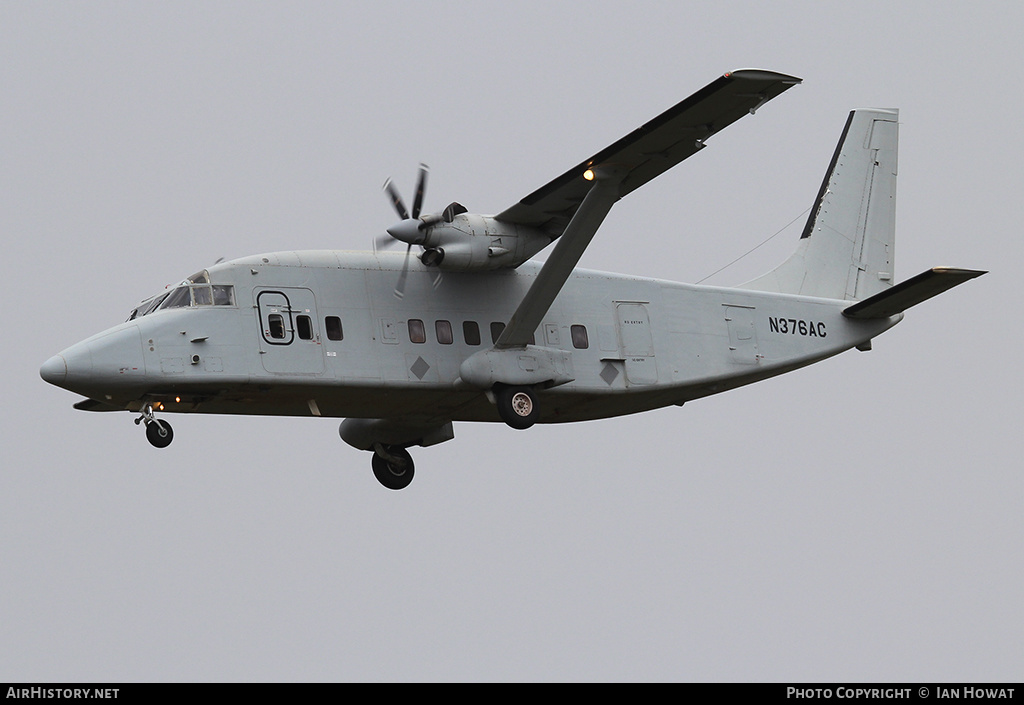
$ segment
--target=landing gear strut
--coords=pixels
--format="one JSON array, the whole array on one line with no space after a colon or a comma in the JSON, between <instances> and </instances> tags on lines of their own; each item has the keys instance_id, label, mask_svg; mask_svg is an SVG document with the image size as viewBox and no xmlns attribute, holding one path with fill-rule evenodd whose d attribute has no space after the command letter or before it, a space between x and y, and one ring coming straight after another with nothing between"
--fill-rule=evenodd
<instances>
[{"instance_id":1,"label":"landing gear strut","mask_svg":"<svg viewBox=\"0 0 1024 705\"><path fill-rule=\"evenodd\" d=\"M529 428L539 419L540 411L536 399L534 389L528 387L499 385L494 388L494 395L498 411L502 420L511 427L520 430Z\"/></svg>"},{"instance_id":2,"label":"landing gear strut","mask_svg":"<svg viewBox=\"0 0 1024 705\"><path fill-rule=\"evenodd\" d=\"M388 489L397 490L403 489L411 483L414 475L414 464L411 456L406 449L400 446L383 445L379 443L374 443L374 451L371 462L374 475L381 484Z\"/></svg>"},{"instance_id":3,"label":"landing gear strut","mask_svg":"<svg viewBox=\"0 0 1024 705\"><path fill-rule=\"evenodd\" d=\"M142 408L140 418L135 419L136 426L145 421L147 439L154 447L163 448L169 446L173 439L173 430L168 422L156 419L151 403Z\"/></svg>"}]
</instances>

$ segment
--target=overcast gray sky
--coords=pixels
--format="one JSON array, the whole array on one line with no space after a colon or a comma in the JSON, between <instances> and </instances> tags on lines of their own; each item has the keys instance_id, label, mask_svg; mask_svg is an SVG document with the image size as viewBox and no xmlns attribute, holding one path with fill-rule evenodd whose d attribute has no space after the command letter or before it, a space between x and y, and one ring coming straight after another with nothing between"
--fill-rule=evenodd
<instances>
[{"instance_id":1,"label":"overcast gray sky","mask_svg":"<svg viewBox=\"0 0 1024 705\"><path fill-rule=\"evenodd\" d=\"M0 258L7 315L3 345L0 508L0 681L267 680L1020 680L1024 672L1021 308L1022 5L1016 2L698 3L632 2L476 2L425 3L3 2L0 6ZM755 66L801 76L805 82L711 139L706 150L617 204L580 266L697 282L780 229L810 206L851 107L901 108L897 280L939 264L992 270L990 274L915 308L868 353L850 352L810 368L692 404L626 418L518 432L501 425L456 424L456 441L416 451L417 480L403 492L384 491L369 472L369 458L338 439L337 420L174 416L175 444L155 451L127 415L73 411L75 396L41 381L37 369L51 354L123 320L137 301L221 258L285 249L365 249L395 218L379 187L389 175L409 194L419 161L432 166L426 208L458 200L475 212L496 213L725 72ZM799 223L709 283L736 284L771 268L796 246Z\"/></svg>"}]
</instances>

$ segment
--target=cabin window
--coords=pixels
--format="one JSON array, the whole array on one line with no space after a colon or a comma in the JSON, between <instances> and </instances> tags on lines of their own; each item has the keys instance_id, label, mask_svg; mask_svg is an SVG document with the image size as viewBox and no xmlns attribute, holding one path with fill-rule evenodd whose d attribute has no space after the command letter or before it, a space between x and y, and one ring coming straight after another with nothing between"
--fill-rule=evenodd
<instances>
[{"instance_id":1,"label":"cabin window","mask_svg":"<svg viewBox=\"0 0 1024 705\"><path fill-rule=\"evenodd\" d=\"M589 345L587 330L584 325L575 324L570 327L571 338L573 346L578 349L587 349Z\"/></svg>"},{"instance_id":2,"label":"cabin window","mask_svg":"<svg viewBox=\"0 0 1024 705\"><path fill-rule=\"evenodd\" d=\"M506 326L505 322L492 322L490 325L490 330L492 343L496 343ZM528 345L536 345L536 337L535 333L532 333L528 341Z\"/></svg>"},{"instance_id":3,"label":"cabin window","mask_svg":"<svg viewBox=\"0 0 1024 705\"><path fill-rule=\"evenodd\" d=\"M426 342L426 338L425 327L423 321L419 319L408 319L408 329L410 341L413 343L421 344Z\"/></svg>"},{"instance_id":4,"label":"cabin window","mask_svg":"<svg viewBox=\"0 0 1024 705\"><path fill-rule=\"evenodd\" d=\"M280 340L285 338L285 329L283 316L281 314L273 313L268 316L268 331L270 338Z\"/></svg>"},{"instance_id":5,"label":"cabin window","mask_svg":"<svg viewBox=\"0 0 1024 705\"><path fill-rule=\"evenodd\" d=\"M437 339L440 344L448 345L453 344L453 333L451 323L446 320L439 320L435 322L435 331Z\"/></svg>"},{"instance_id":6,"label":"cabin window","mask_svg":"<svg viewBox=\"0 0 1024 705\"><path fill-rule=\"evenodd\" d=\"M479 325L474 321L463 321L463 333L466 344L476 346L481 344L481 339Z\"/></svg>"},{"instance_id":7,"label":"cabin window","mask_svg":"<svg viewBox=\"0 0 1024 705\"><path fill-rule=\"evenodd\" d=\"M343 331L341 317L333 316L327 316L325 319L325 327L328 340L337 341L343 340Z\"/></svg>"},{"instance_id":8,"label":"cabin window","mask_svg":"<svg viewBox=\"0 0 1024 705\"><path fill-rule=\"evenodd\" d=\"M313 330L312 321L310 317L306 315L298 315L296 319L296 326L298 337L303 340L313 340Z\"/></svg>"},{"instance_id":9,"label":"cabin window","mask_svg":"<svg viewBox=\"0 0 1024 705\"><path fill-rule=\"evenodd\" d=\"M492 322L490 325L490 332L492 344L496 343L498 338L499 338L505 327L505 322Z\"/></svg>"}]
</instances>

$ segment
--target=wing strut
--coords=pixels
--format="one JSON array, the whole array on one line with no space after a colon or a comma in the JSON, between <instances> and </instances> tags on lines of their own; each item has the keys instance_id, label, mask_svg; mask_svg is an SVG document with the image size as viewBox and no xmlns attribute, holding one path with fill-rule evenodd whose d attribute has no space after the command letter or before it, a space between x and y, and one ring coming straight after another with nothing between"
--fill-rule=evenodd
<instances>
[{"instance_id":1,"label":"wing strut","mask_svg":"<svg viewBox=\"0 0 1024 705\"><path fill-rule=\"evenodd\" d=\"M499 349L526 346L572 271L615 202L619 200L619 187L623 174L610 169L596 169L592 171L593 184L556 244L554 249L495 344L495 348Z\"/></svg>"}]
</instances>

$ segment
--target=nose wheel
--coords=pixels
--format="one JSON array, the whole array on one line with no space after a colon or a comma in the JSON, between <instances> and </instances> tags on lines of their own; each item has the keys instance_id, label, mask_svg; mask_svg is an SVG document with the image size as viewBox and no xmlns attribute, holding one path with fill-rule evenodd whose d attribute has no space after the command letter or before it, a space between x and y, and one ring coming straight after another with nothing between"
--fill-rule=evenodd
<instances>
[{"instance_id":1,"label":"nose wheel","mask_svg":"<svg viewBox=\"0 0 1024 705\"><path fill-rule=\"evenodd\" d=\"M173 441L173 431L169 423L165 421L155 420L146 425L146 435L148 440L154 447L161 448L167 447Z\"/></svg>"},{"instance_id":2,"label":"nose wheel","mask_svg":"<svg viewBox=\"0 0 1024 705\"><path fill-rule=\"evenodd\" d=\"M139 418L135 419L136 426L144 422L148 441L156 448L164 448L170 445L173 439L173 430L168 422L156 419L151 405L145 405Z\"/></svg>"}]
</instances>

